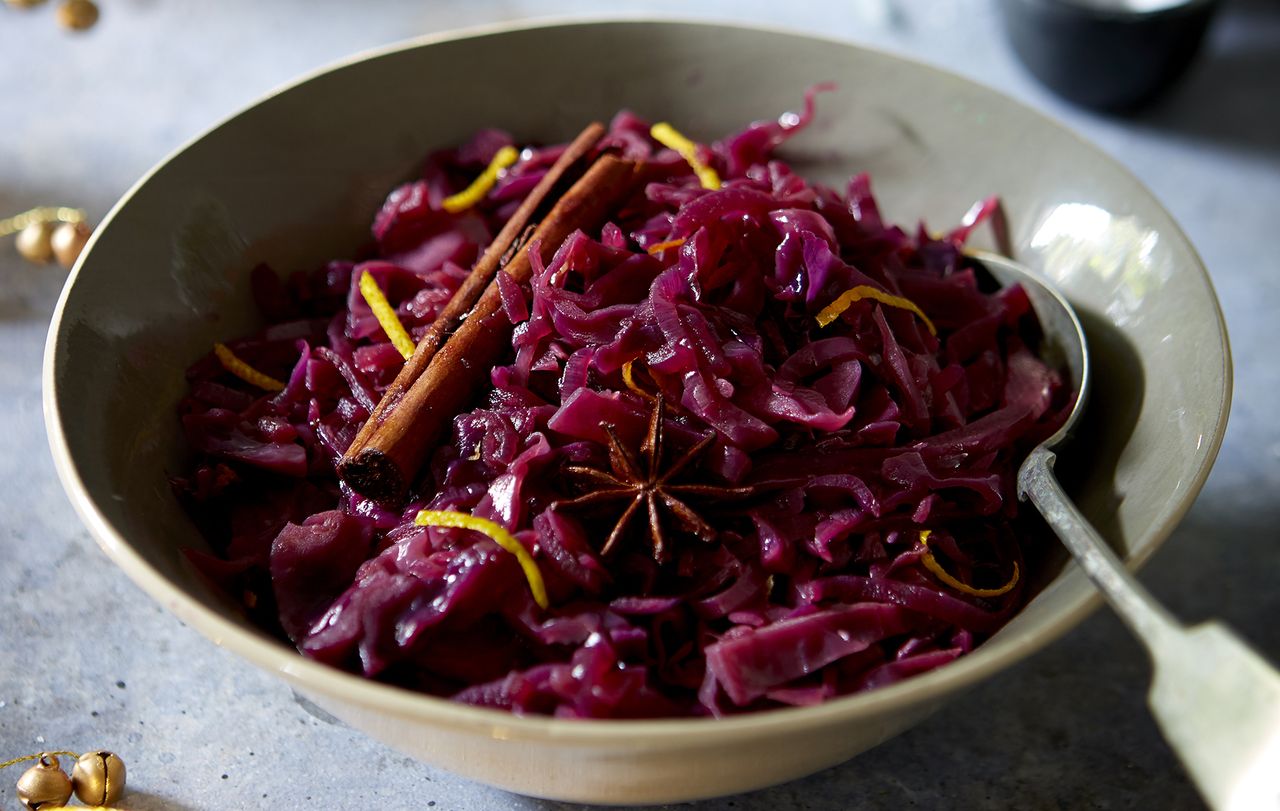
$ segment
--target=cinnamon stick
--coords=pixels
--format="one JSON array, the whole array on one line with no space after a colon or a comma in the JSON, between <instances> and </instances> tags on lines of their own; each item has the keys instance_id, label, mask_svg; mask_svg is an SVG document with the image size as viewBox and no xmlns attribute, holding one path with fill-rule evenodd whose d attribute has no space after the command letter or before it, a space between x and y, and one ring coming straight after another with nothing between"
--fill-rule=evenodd
<instances>
[{"instance_id":1,"label":"cinnamon stick","mask_svg":"<svg viewBox=\"0 0 1280 811\"><path fill-rule=\"evenodd\" d=\"M606 131L602 124L593 121L568 146L524 200L477 261L468 276L447 303L386 391L372 414L362 427L345 453L340 472L346 478L342 468L362 450L374 432L405 392L423 373L448 335L452 334L462 319L472 308L493 279L498 269L522 242L538 218L544 216L555 192L573 174L580 174L589 155Z\"/></svg>"},{"instance_id":2,"label":"cinnamon stick","mask_svg":"<svg viewBox=\"0 0 1280 811\"><path fill-rule=\"evenodd\" d=\"M493 280L498 270L497 260L473 306L463 309L450 335L441 328L439 348L424 351L432 353L415 376L409 368L419 356L417 350L386 394L339 466L339 473L353 489L377 501L392 503L401 500L430 450L449 423L487 381L492 366L510 347L512 326L502 308L498 286ZM528 238L545 263L573 231L597 229L634 189L641 178L640 165L605 154L557 201ZM517 282L526 282L533 271L527 249L516 250L502 269ZM474 272L464 287L481 287L478 274ZM512 229L510 221L503 232L516 231L512 245L528 223ZM464 308L452 300L446 310ZM497 240L484 259L496 250ZM496 253L500 260L507 248Z\"/></svg>"}]
</instances>

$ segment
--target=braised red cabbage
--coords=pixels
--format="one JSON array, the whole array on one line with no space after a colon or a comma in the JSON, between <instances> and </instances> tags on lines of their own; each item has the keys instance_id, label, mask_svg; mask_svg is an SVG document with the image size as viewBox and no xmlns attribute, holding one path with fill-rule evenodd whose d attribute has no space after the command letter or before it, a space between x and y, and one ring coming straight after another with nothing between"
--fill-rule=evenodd
<instances>
[{"instance_id":1,"label":"braised red cabbage","mask_svg":"<svg viewBox=\"0 0 1280 811\"><path fill-rule=\"evenodd\" d=\"M427 158L419 178L394 190L373 221L372 241L360 258L281 278L266 266L254 271L253 289L267 327L227 344L243 361L287 383L280 393L263 393L226 372L212 354L192 365L180 414L193 461L174 485L215 552L189 552L200 569L309 657L378 679L485 707L586 718L714 715L806 704L895 682L954 660L1002 625L1023 602L1026 577L998 597L975 596L942 583L921 561L932 553L958 581L991 588L1022 568L1035 536L1019 519L1013 477L1024 452L1058 426L1073 394L1034 353L1037 326L1023 290L990 288L961 249L971 229L994 210L989 200L947 236L885 223L864 174L842 190L807 181L773 153L814 117L812 91L802 113L756 124L711 145L705 156L725 181L719 190L704 189L682 158L650 140L649 123L626 111L615 116L604 145L654 165L659 175L598 232L572 234L526 285L501 281L502 308L516 328L509 354L439 446L406 507L388 510L340 485L334 466L403 362L356 289L361 272L372 274L415 339L423 335L484 247L564 147L527 148L479 206L453 215L439 202L465 186L512 137L492 129ZM665 435L673 455L713 435L689 479L752 488L752 498L700 507L720 534L707 544L670 528L672 559L659 565L642 537L631 537L607 558L599 551L616 515L557 506L577 493L562 472L567 464L607 466L606 424L626 443L639 444L658 390L666 398ZM532 552L551 594L549 610L537 607L515 558L477 532L415 526L421 508L467 512L503 524ZM825 329L814 316L843 292L864 285L914 302L937 328L936 336L910 311L868 299L856 302Z\"/></svg>"}]
</instances>

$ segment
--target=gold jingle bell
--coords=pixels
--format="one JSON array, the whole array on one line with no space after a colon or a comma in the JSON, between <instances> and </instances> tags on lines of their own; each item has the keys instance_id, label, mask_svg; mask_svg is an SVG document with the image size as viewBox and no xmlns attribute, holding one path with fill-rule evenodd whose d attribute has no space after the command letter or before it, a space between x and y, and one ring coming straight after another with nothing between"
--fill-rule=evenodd
<instances>
[{"instance_id":1,"label":"gold jingle bell","mask_svg":"<svg viewBox=\"0 0 1280 811\"><path fill-rule=\"evenodd\" d=\"M85 804L91 806L100 806L111 805L119 800L124 791L126 780L126 771L124 762L120 757L110 751L96 751L81 755L74 766L70 783L77 797Z\"/></svg>"},{"instance_id":2,"label":"gold jingle bell","mask_svg":"<svg viewBox=\"0 0 1280 811\"><path fill-rule=\"evenodd\" d=\"M58 223L40 220L28 223L18 234L15 245L19 253L27 260L39 264L47 264L55 258L52 238Z\"/></svg>"},{"instance_id":3,"label":"gold jingle bell","mask_svg":"<svg viewBox=\"0 0 1280 811\"><path fill-rule=\"evenodd\" d=\"M92 228L82 221L76 222L63 222L56 227L51 236L50 243L53 255L62 267L69 269L74 265L92 233Z\"/></svg>"},{"instance_id":4,"label":"gold jingle bell","mask_svg":"<svg viewBox=\"0 0 1280 811\"><path fill-rule=\"evenodd\" d=\"M24 808L34 811L43 808L63 807L69 800L72 793L72 782L61 768L57 756L42 753L37 764L26 771L19 779L17 785L17 795Z\"/></svg>"},{"instance_id":5,"label":"gold jingle bell","mask_svg":"<svg viewBox=\"0 0 1280 811\"><path fill-rule=\"evenodd\" d=\"M92 0L65 0L57 9L56 16L59 24L68 30L77 31L84 31L94 26L99 16L99 9Z\"/></svg>"}]
</instances>

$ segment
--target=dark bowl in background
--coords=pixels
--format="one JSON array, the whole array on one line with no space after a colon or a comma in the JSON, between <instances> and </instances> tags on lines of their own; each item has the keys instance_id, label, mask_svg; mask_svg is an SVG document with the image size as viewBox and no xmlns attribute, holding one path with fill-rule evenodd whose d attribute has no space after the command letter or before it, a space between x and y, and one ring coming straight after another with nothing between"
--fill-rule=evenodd
<instances>
[{"instance_id":1,"label":"dark bowl in background","mask_svg":"<svg viewBox=\"0 0 1280 811\"><path fill-rule=\"evenodd\" d=\"M1127 0L999 0L1006 34L1019 58L1038 79L1067 100L1086 107L1109 111L1128 111L1154 100L1187 70L1199 48L1220 0L1174 0L1164 3L1145 3L1156 8L1141 10L1143 3Z\"/></svg>"}]
</instances>

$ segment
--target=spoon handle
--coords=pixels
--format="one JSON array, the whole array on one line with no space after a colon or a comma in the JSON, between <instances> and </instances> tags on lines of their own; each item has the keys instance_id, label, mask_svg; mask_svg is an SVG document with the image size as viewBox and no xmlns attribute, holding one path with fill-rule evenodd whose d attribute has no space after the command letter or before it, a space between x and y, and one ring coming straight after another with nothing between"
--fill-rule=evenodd
<instances>
[{"instance_id":1,"label":"spoon handle","mask_svg":"<svg viewBox=\"0 0 1280 811\"><path fill-rule=\"evenodd\" d=\"M1031 501L1120 617L1151 652L1165 639L1180 628L1178 621L1136 580L1062 489L1052 470L1057 456L1046 447L1041 446L1032 451L1018 472L1018 495Z\"/></svg>"},{"instance_id":2,"label":"spoon handle","mask_svg":"<svg viewBox=\"0 0 1280 811\"><path fill-rule=\"evenodd\" d=\"M1144 644L1153 662L1153 679L1147 702L1170 744L1187 769L1209 806L1220 811L1280 810L1280 674L1228 628L1214 621L1186 629L1137 582L1064 492L1052 472L1055 454L1043 446L1034 450L1018 471L1019 496L1030 499L1125 623Z\"/></svg>"}]
</instances>

